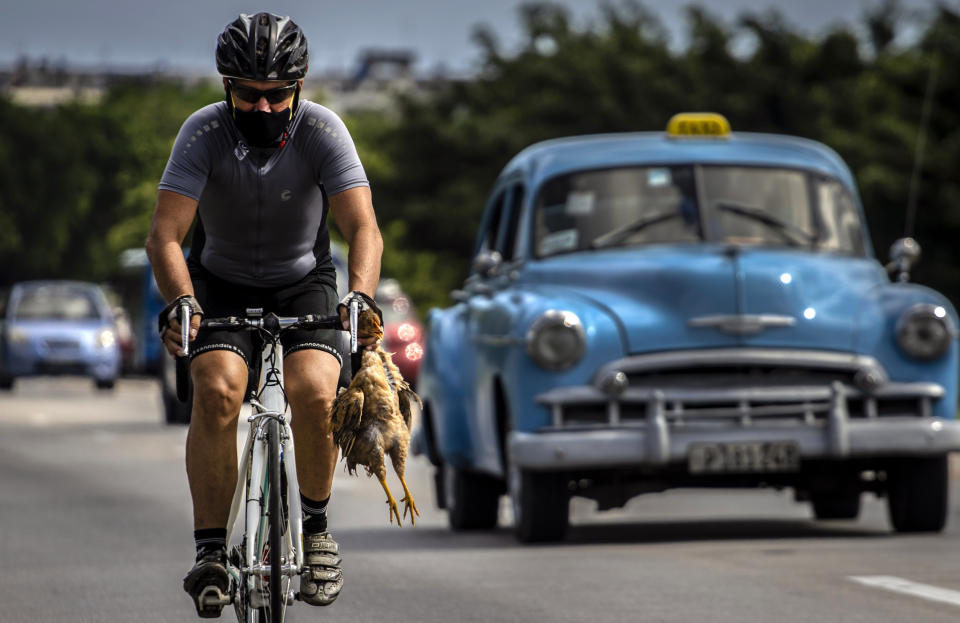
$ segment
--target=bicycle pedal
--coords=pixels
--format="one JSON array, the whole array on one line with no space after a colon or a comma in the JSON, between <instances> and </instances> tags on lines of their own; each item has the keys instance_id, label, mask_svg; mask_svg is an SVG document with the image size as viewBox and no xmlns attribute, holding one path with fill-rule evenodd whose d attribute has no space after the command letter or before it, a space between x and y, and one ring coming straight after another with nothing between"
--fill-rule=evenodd
<instances>
[{"instance_id":1,"label":"bicycle pedal","mask_svg":"<svg viewBox=\"0 0 960 623\"><path fill-rule=\"evenodd\" d=\"M231 604L233 600L231 595L225 594L216 586L206 586L196 598L197 615L202 618L215 618L219 617L224 606Z\"/></svg>"}]
</instances>

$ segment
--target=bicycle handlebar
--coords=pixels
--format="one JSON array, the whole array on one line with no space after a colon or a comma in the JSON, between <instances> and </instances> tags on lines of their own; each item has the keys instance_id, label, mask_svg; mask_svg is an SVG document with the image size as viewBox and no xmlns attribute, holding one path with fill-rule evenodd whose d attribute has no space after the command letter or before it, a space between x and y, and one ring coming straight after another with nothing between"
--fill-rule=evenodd
<instances>
[{"instance_id":1,"label":"bicycle handlebar","mask_svg":"<svg viewBox=\"0 0 960 623\"><path fill-rule=\"evenodd\" d=\"M302 316L277 316L271 312L264 316L250 309L247 316L234 316L219 318L210 318L202 320L200 326L204 328L213 328L229 330L265 330L271 335L277 337L285 330L294 329L305 329L309 330L324 329L345 330L339 314L328 316L309 314ZM187 401L189 390L189 336L192 312L190 305L185 300L179 307L178 312L181 328L182 349L183 355L176 360L176 391L178 399L182 402ZM357 331L359 304L358 300L351 300L349 304L350 353L356 353L358 348Z\"/></svg>"}]
</instances>

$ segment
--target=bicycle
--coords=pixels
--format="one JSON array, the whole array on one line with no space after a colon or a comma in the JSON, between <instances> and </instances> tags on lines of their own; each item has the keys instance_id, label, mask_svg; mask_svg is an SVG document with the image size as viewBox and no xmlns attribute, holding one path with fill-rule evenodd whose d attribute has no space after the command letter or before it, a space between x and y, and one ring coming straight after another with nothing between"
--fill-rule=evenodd
<instances>
[{"instance_id":1,"label":"bicycle","mask_svg":"<svg viewBox=\"0 0 960 623\"><path fill-rule=\"evenodd\" d=\"M230 585L226 594L214 586L207 587L198 598L201 606L218 610L232 603L240 623L280 623L284 620L287 606L292 605L297 596L291 589L292 580L304 572L303 530L293 437L283 385L281 334L292 329L343 329L339 315L319 316L279 317L272 313L264 315L260 309L246 309L246 316L204 319L200 327L234 330L258 331L262 338L259 382L249 401L254 413L247 418L250 427L240 460L237 485L232 502L228 521L226 543L230 544L241 503L244 509L245 522L240 544L230 548L227 563ZM189 348L190 306L185 304L179 308L184 356L177 360L177 395L182 402L189 394ZM357 327L358 302L352 301L349 307L350 329L350 353L357 353Z\"/></svg>"}]
</instances>

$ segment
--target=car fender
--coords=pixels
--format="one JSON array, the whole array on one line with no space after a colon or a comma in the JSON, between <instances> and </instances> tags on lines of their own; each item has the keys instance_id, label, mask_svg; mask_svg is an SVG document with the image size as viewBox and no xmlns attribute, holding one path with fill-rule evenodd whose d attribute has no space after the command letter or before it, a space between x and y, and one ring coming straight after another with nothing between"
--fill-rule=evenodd
<instances>
[{"instance_id":1,"label":"car fender","mask_svg":"<svg viewBox=\"0 0 960 623\"><path fill-rule=\"evenodd\" d=\"M957 311L947 298L935 290L919 284L894 282L882 284L872 289L864 300L860 312L859 351L874 357L884 366L891 380L903 382L925 381L938 383L945 388L945 396L933 404L933 415L955 420L958 394L956 372L960 355L957 330L960 326ZM896 341L896 326L903 313L915 304L929 304L944 307L954 330L949 348L943 356L933 361L920 361L912 358L902 351Z\"/></svg>"}]
</instances>

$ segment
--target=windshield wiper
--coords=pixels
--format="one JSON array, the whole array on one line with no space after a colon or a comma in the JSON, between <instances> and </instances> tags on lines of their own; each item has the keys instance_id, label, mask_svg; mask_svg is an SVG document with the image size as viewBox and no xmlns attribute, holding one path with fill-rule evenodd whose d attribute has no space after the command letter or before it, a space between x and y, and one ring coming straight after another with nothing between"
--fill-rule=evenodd
<instances>
[{"instance_id":1,"label":"windshield wiper","mask_svg":"<svg viewBox=\"0 0 960 623\"><path fill-rule=\"evenodd\" d=\"M757 207L729 202L718 201L713 204L717 209L749 218L767 226L778 233L793 246L798 246L802 243L806 243L812 248L819 238L817 235L811 234L792 224L783 221ZM799 242L796 237L801 238Z\"/></svg>"},{"instance_id":2,"label":"windshield wiper","mask_svg":"<svg viewBox=\"0 0 960 623\"><path fill-rule=\"evenodd\" d=\"M656 214L649 216L645 216L637 220L600 235L593 239L589 248L596 249L614 245L626 239L632 235L648 227L676 218L680 217L681 213L677 211L672 212Z\"/></svg>"}]
</instances>

